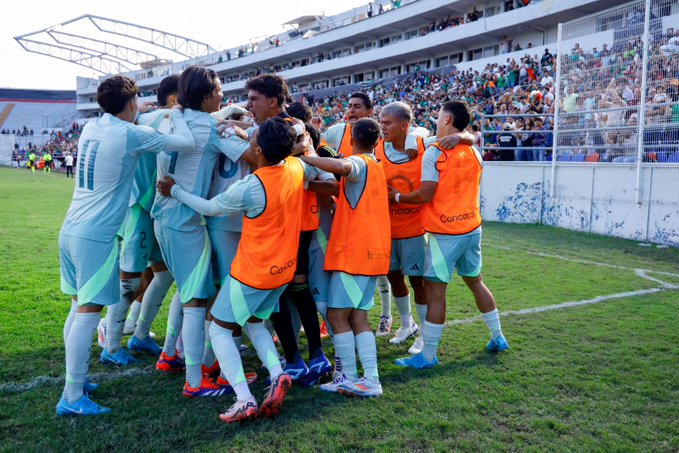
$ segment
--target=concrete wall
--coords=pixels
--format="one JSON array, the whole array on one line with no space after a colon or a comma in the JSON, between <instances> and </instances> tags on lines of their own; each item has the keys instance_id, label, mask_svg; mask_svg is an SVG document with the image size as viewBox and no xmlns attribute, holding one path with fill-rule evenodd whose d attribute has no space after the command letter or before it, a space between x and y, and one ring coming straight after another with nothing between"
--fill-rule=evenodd
<instances>
[{"instance_id":1,"label":"concrete wall","mask_svg":"<svg viewBox=\"0 0 679 453\"><path fill-rule=\"evenodd\" d=\"M551 199L551 164L523 163L485 163L481 191L482 215L484 219L512 223L529 223L549 225L579 231L679 246L679 165L647 165L642 167L642 204L635 203L635 185L636 165L614 164L559 164L557 168L555 197Z\"/></svg>"}]
</instances>

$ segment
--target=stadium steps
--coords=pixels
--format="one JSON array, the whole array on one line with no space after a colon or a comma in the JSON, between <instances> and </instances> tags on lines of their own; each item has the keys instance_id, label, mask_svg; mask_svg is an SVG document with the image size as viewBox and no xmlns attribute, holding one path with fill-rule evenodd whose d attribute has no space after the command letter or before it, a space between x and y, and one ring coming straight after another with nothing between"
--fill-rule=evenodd
<instances>
[{"instance_id":1,"label":"stadium steps","mask_svg":"<svg viewBox=\"0 0 679 453\"><path fill-rule=\"evenodd\" d=\"M0 128L2 127L12 112L16 104L12 103L6 103L3 108L1 113L0 111Z\"/></svg>"}]
</instances>

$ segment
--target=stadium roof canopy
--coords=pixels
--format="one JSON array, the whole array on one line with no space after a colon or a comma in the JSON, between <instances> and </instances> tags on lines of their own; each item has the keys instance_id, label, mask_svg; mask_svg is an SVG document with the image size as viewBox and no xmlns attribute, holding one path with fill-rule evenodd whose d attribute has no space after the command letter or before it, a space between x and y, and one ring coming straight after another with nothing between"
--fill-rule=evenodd
<instances>
[{"instance_id":1,"label":"stadium roof canopy","mask_svg":"<svg viewBox=\"0 0 679 453\"><path fill-rule=\"evenodd\" d=\"M325 17L321 15L304 15L284 23L281 25L301 25L305 24L309 22L318 21L322 20Z\"/></svg>"},{"instance_id":2,"label":"stadium roof canopy","mask_svg":"<svg viewBox=\"0 0 679 453\"><path fill-rule=\"evenodd\" d=\"M59 59L83 66L104 74L127 72L136 66L147 67L168 62L154 52L161 51L187 58L197 58L217 52L214 48L205 43L172 33L144 26L95 15L85 14L59 24L54 25L38 31L18 36L14 38L26 51ZM111 38L116 38L122 42L113 42ZM143 50L147 48L155 49L150 51ZM100 39L97 35L104 35Z\"/></svg>"}]
</instances>

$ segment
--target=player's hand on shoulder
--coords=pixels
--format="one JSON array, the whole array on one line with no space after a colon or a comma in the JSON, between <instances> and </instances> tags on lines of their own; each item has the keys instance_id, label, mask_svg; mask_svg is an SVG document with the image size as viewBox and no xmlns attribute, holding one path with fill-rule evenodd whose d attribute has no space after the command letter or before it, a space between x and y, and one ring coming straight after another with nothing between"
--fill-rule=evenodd
<instances>
[{"instance_id":1,"label":"player's hand on shoulder","mask_svg":"<svg viewBox=\"0 0 679 453\"><path fill-rule=\"evenodd\" d=\"M417 158L418 152L418 150L409 148L410 149L406 149L406 152L408 156L409 160L413 160Z\"/></svg>"},{"instance_id":2,"label":"player's hand on shoulder","mask_svg":"<svg viewBox=\"0 0 679 453\"><path fill-rule=\"evenodd\" d=\"M451 149L458 145L460 141L460 136L457 134L453 134L444 137L439 140L439 143L442 148L447 149Z\"/></svg>"},{"instance_id":3,"label":"player's hand on shoulder","mask_svg":"<svg viewBox=\"0 0 679 453\"><path fill-rule=\"evenodd\" d=\"M172 187L177 183L169 176L165 176L158 180L156 185L158 192L162 195L166 197L170 197Z\"/></svg>"},{"instance_id":4,"label":"player's hand on shoulder","mask_svg":"<svg viewBox=\"0 0 679 453\"><path fill-rule=\"evenodd\" d=\"M154 104L150 102L142 102L138 107L138 111L142 114L150 112L155 110L159 108Z\"/></svg>"}]
</instances>

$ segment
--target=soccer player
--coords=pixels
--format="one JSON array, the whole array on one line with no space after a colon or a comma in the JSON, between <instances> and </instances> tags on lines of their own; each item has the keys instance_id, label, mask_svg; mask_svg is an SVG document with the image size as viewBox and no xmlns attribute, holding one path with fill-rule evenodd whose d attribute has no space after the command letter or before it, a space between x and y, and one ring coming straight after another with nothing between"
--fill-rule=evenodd
<instances>
[{"instance_id":1,"label":"soccer player","mask_svg":"<svg viewBox=\"0 0 679 453\"><path fill-rule=\"evenodd\" d=\"M36 160L37 158L36 154L32 151L28 154L28 168L30 168L32 173L35 173Z\"/></svg>"},{"instance_id":2,"label":"soccer player","mask_svg":"<svg viewBox=\"0 0 679 453\"><path fill-rule=\"evenodd\" d=\"M330 372L331 364L324 354L321 346L320 329L316 306L307 282L309 259L308 250L313 233L319 226L318 214L314 212L317 208L316 194L311 190L305 191L299 247L293 281L289 284L281 298L279 311L272 315L271 319L284 351L286 362L284 370L296 381L308 385L315 383L324 375ZM276 117L292 120L285 110L285 102L289 95L287 84L282 77L271 74L264 74L248 80L245 87L248 92L248 100L247 109L253 113L255 121L259 124L269 118ZM297 339L290 315L290 305L294 306L300 318L309 346L309 368L299 352ZM331 174L323 172L321 176L323 180L314 184L329 184L335 188L337 183Z\"/></svg>"},{"instance_id":3,"label":"soccer player","mask_svg":"<svg viewBox=\"0 0 679 453\"><path fill-rule=\"evenodd\" d=\"M187 397L218 396L227 391L226 386L221 386L203 377L201 368L205 337L204 333L208 299L215 293L211 264L212 247L201 214L173 199L157 194L151 213L155 220L154 229L165 263L176 281L179 297L171 303L169 321L173 326L173 331L177 333L180 322L184 351L186 379L182 394ZM178 82L178 103L185 108L184 117L195 139L195 146L192 152L173 154L158 162L158 175L169 174L188 192L201 197L207 197L214 169L220 154L224 153L232 162L237 162L243 154L225 146L215 121L210 114L219 110L223 95L218 75L212 70L191 65L183 71ZM181 368L175 345L161 353L157 367ZM183 321L179 320L183 310Z\"/></svg>"},{"instance_id":4,"label":"soccer player","mask_svg":"<svg viewBox=\"0 0 679 453\"><path fill-rule=\"evenodd\" d=\"M329 291L328 316L334 335L333 340L342 368L342 373L331 382L320 386L322 391L370 397L379 396L383 393L379 378L375 337L368 322L368 310L372 309L377 276L387 274L389 267L391 244L389 223L384 220L389 217L386 177L381 163L377 161L373 151L380 137L380 128L378 122L363 117L352 125L352 154L349 158L337 159L306 156L299 158L323 170L343 176L326 254L325 270L332 272ZM359 379L356 362L356 349L364 371L364 377Z\"/></svg>"},{"instance_id":5,"label":"soccer player","mask_svg":"<svg viewBox=\"0 0 679 453\"><path fill-rule=\"evenodd\" d=\"M141 308L141 303L137 302L133 303L138 296L149 284L148 271L142 276L150 262L154 262L159 273L153 291L159 286L163 299L173 280L162 261L153 230L153 222L150 213L155 194L156 164L156 155L148 153L141 156L136 168L128 209L121 234L120 265L121 297L120 302L109 307L105 318L98 324L99 340L103 349L99 359L101 363L125 366L134 362L134 358L122 347L121 340L124 330L128 308L130 308L130 318L136 318ZM178 76L170 76L161 81L157 95L162 108L140 115L136 122L164 133L169 133L171 125L166 117L168 110L176 101ZM140 337L133 336L128 343L128 349L147 352L157 357L162 349L140 328ZM168 98L171 94L172 105L168 105ZM146 316L150 316L147 306Z\"/></svg>"},{"instance_id":6,"label":"soccer player","mask_svg":"<svg viewBox=\"0 0 679 453\"><path fill-rule=\"evenodd\" d=\"M389 340L391 344L399 344L414 335L420 330L411 315L410 294L403 275L407 275L414 291L416 307L420 324L424 323L427 304L423 288L422 277L424 270L425 231L422 227L422 206L397 203L390 205L390 216L392 243L391 261L388 277L401 320L401 325L394 337ZM376 147L376 156L383 164L389 186L403 193L411 192L419 188L422 168L422 159L425 149L425 140L409 133L413 117L411 108L403 102L394 102L384 106L380 114L380 121L384 138ZM409 351L414 354L421 350L422 336L420 335ZM469 144L473 143L473 135L463 131L458 134ZM406 149L417 148L417 155L412 159ZM407 144L409 140L415 140L415 144Z\"/></svg>"},{"instance_id":7,"label":"soccer player","mask_svg":"<svg viewBox=\"0 0 679 453\"><path fill-rule=\"evenodd\" d=\"M352 133L351 132L353 124L358 120L364 118L371 118L373 114L373 107L371 99L366 93L357 92L350 95L345 113L346 123L339 123L332 126L325 131L323 137L329 146L336 150L339 155L343 157L349 157L352 152L353 146L351 142ZM379 324L376 333L377 336L384 336L390 334L392 322L391 311L391 291L389 283L386 276L378 276L377 283L379 289L382 311Z\"/></svg>"},{"instance_id":8,"label":"soccer player","mask_svg":"<svg viewBox=\"0 0 679 453\"><path fill-rule=\"evenodd\" d=\"M52 156L49 150L45 150L44 154L43 154L42 158L44 162L43 170L43 174L47 173L51 173L51 168L53 160Z\"/></svg>"},{"instance_id":9,"label":"soccer player","mask_svg":"<svg viewBox=\"0 0 679 453\"><path fill-rule=\"evenodd\" d=\"M482 170L482 159L477 150L468 145L459 145L447 150L437 143L427 148L423 158L421 188L409 193L401 193L395 190L389 192L390 201L411 205L423 205L423 227L429 234L425 254L424 288L427 300L427 306L423 348L421 352L410 357L396 360L396 365L417 368L429 368L438 364L437 351L446 318L446 290L452 274L456 270L473 294L477 305L491 334L491 338L486 347L490 351L503 351L509 348L501 329L499 317L494 298L481 277L481 221L479 199L479 187ZM437 136L441 137L466 130L470 120L470 114L466 103L459 101L449 101L441 107L437 121Z\"/></svg>"},{"instance_id":10,"label":"soccer player","mask_svg":"<svg viewBox=\"0 0 679 453\"><path fill-rule=\"evenodd\" d=\"M163 135L150 128L132 125L137 113L137 88L133 80L124 76L115 76L101 82L97 91L97 101L105 114L99 118L89 121L84 128L78 144L78 167L76 171L76 184L72 201L60 232L59 242L62 291L72 297L72 305L63 330L66 353L66 374L64 391L56 409L57 415L98 415L111 411L95 403L83 392L91 392L94 388L86 381L92 337L98 323L103 306L115 304L119 301L119 251L117 233L123 222L130 196L137 161L143 152L160 152L170 149L183 152L193 149L194 140L180 111L174 110L169 113L176 135Z\"/></svg>"},{"instance_id":11,"label":"soccer player","mask_svg":"<svg viewBox=\"0 0 679 453\"><path fill-rule=\"evenodd\" d=\"M208 201L187 192L168 177L158 183L159 191L176 199L202 214L211 216L244 213L243 226L240 242L230 272L212 308L213 321L210 328L211 340L222 370L235 391L238 400L219 418L226 422L236 422L262 415L271 417L277 413L292 382L291 377L283 371L271 336L261 321L267 319L276 308L280 297L294 275L302 216L304 181L315 179L319 171L295 158L289 157L296 141L296 133L284 119L274 118L264 121L254 133L248 153L255 158L257 168L254 173L235 183L225 192ZM270 373L271 385L259 410L246 382L241 359L233 337L241 335L244 325L258 355Z\"/></svg>"},{"instance_id":12,"label":"soccer player","mask_svg":"<svg viewBox=\"0 0 679 453\"><path fill-rule=\"evenodd\" d=\"M132 229L127 225L126 236L131 238L126 242L132 245L133 252L124 249L127 253L133 273L143 270L142 285L136 299L140 299L140 303L134 303L135 310L131 309L126 324L130 322L133 332L128 342L129 350L143 351L158 357L162 350L150 336L150 328L162 305L164 299L174 280L163 260L154 232L152 219L150 214L155 196L155 186L157 171L157 158L139 162L132 195L129 218L136 219L136 228ZM137 120L139 124L146 125L164 133L168 133L171 127L166 118L167 111L177 103L179 75L170 75L162 80L157 91L158 110L141 115ZM121 257L121 270L127 270L123 263L128 260ZM142 269L150 264L151 276L148 268ZM138 318L134 315L134 311L138 312ZM129 230L133 231L131 235L127 234ZM166 334L166 339L173 336ZM134 216L138 211L139 217Z\"/></svg>"}]
</instances>

